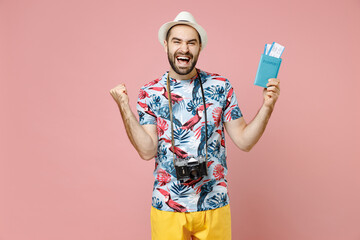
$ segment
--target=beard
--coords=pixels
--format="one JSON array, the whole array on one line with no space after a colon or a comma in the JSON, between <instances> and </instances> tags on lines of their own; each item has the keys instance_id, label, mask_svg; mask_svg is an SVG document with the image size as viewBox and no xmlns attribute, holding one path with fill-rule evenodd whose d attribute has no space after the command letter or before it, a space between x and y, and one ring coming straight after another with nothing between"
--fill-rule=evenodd
<instances>
[{"instance_id":1,"label":"beard","mask_svg":"<svg viewBox=\"0 0 360 240\"><path fill-rule=\"evenodd\" d=\"M180 54L179 55L184 56L186 56L190 58L190 61L192 61L191 65L188 67L178 67L176 64L176 60L177 62L176 56L178 53L176 52L173 54L170 53L168 47L168 59L169 63L174 71L178 74L181 75L186 75L192 72L196 65L198 58L198 53L194 58L193 54L190 53L186 54Z\"/></svg>"}]
</instances>

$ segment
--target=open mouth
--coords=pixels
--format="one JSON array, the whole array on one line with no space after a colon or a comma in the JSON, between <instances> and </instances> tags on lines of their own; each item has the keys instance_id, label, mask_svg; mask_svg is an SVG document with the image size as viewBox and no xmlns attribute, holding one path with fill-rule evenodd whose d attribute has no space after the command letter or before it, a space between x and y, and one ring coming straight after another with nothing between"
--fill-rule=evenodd
<instances>
[{"instance_id":1,"label":"open mouth","mask_svg":"<svg viewBox=\"0 0 360 240\"><path fill-rule=\"evenodd\" d=\"M180 65L187 65L190 61L190 57L186 57L180 56L182 57L179 56L175 58L177 59L177 60Z\"/></svg>"}]
</instances>

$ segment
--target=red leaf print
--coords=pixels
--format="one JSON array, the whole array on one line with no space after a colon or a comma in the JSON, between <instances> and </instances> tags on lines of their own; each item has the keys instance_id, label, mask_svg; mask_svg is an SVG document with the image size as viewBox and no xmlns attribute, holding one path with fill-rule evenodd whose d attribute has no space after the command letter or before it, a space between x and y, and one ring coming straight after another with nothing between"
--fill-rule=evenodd
<instances>
[{"instance_id":1,"label":"red leaf print","mask_svg":"<svg viewBox=\"0 0 360 240\"><path fill-rule=\"evenodd\" d=\"M226 114L226 120L229 121L231 120L231 113L232 109L237 105L231 105L227 113Z\"/></svg>"},{"instance_id":2,"label":"red leaf print","mask_svg":"<svg viewBox=\"0 0 360 240\"><path fill-rule=\"evenodd\" d=\"M163 186L170 182L171 178L170 174L165 171L166 170L160 169L158 171L157 178L158 182L159 180L160 186Z\"/></svg>"},{"instance_id":3,"label":"red leaf print","mask_svg":"<svg viewBox=\"0 0 360 240\"><path fill-rule=\"evenodd\" d=\"M198 127L197 129L195 129L194 133L195 131L195 135L196 139L200 139L199 138L201 135L201 127L203 126Z\"/></svg>"},{"instance_id":4,"label":"red leaf print","mask_svg":"<svg viewBox=\"0 0 360 240\"><path fill-rule=\"evenodd\" d=\"M144 87L147 87L152 86L159 82L161 79L158 79L154 80L144 85Z\"/></svg>"},{"instance_id":5,"label":"red leaf print","mask_svg":"<svg viewBox=\"0 0 360 240\"><path fill-rule=\"evenodd\" d=\"M142 89L140 89L139 96L138 95L139 99L144 99L145 97L149 97L148 93Z\"/></svg>"},{"instance_id":6,"label":"red leaf print","mask_svg":"<svg viewBox=\"0 0 360 240\"><path fill-rule=\"evenodd\" d=\"M220 180L221 179L225 176L224 173L224 168L221 164L217 164L214 168L214 170L213 174L216 180Z\"/></svg>"},{"instance_id":7,"label":"red leaf print","mask_svg":"<svg viewBox=\"0 0 360 240\"><path fill-rule=\"evenodd\" d=\"M221 118L222 110L222 108L221 107L217 107L213 110L212 114L215 124L216 127L219 127Z\"/></svg>"},{"instance_id":8,"label":"red leaf print","mask_svg":"<svg viewBox=\"0 0 360 240\"><path fill-rule=\"evenodd\" d=\"M167 122L163 119L159 117L157 119L157 126L158 136L162 136L166 130L167 130L169 126Z\"/></svg>"}]
</instances>

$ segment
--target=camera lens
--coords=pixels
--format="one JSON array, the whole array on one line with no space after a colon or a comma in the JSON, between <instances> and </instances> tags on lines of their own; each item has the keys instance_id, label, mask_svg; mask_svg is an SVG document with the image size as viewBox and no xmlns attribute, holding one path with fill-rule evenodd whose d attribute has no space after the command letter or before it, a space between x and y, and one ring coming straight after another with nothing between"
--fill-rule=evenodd
<instances>
[{"instance_id":1,"label":"camera lens","mask_svg":"<svg viewBox=\"0 0 360 240\"><path fill-rule=\"evenodd\" d=\"M197 180L200 176L199 177L199 172L195 169L193 169L191 170L189 175L192 180Z\"/></svg>"}]
</instances>

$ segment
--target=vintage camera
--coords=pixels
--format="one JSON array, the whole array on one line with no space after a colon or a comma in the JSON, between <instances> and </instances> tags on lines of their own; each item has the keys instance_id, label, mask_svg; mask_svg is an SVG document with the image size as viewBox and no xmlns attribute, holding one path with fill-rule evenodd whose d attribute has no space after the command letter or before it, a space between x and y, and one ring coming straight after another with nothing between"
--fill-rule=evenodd
<instances>
[{"instance_id":1,"label":"vintage camera","mask_svg":"<svg viewBox=\"0 0 360 240\"><path fill-rule=\"evenodd\" d=\"M203 176L207 176L207 167L206 160L204 156L199 156L201 157L189 157L184 159L178 158L177 158L175 162L175 167L177 178L178 180L183 181L190 179L192 180L196 180Z\"/></svg>"}]
</instances>

